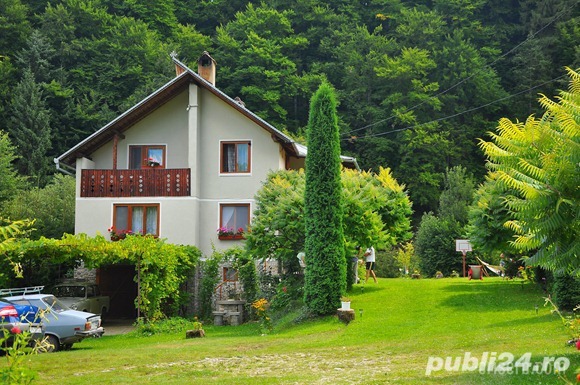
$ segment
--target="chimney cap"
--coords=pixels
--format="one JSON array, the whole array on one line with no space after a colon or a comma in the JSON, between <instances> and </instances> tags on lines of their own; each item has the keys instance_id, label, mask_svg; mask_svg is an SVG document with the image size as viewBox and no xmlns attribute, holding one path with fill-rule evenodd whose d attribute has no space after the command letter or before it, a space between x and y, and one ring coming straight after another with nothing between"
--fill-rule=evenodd
<instances>
[{"instance_id":1,"label":"chimney cap","mask_svg":"<svg viewBox=\"0 0 580 385\"><path fill-rule=\"evenodd\" d=\"M205 66L203 67L209 66L217 64L217 62L211 56L207 51L204 51L198 60L198 65Z\"/></svg>"}]
</instances>

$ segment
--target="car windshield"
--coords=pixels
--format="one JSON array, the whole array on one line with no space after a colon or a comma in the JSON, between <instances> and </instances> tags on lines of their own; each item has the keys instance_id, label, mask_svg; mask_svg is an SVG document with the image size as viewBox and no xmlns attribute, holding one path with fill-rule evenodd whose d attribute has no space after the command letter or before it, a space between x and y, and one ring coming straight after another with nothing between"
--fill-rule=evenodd
<instances>
[{"instance_id":1,"label":"car windshield","mask_svg":"<svg viewBox=\"0 0 580 385\"><path fill-rule=\"evenodd\" d=\"M51 295L42 298L42 301L44 305L41 305L41 307L46 308L50 308L54 311L58 313L62 312L63 311L70 310L70 308L64 304L55 297Z\"/></svg>"},{"instance_id":2,"label":"car windshield","mask_svg":"<svg viewBox=\"0 0 580 385\"><path fill-rule=\"evenodd\" d=\"M58 286L54 288L53 293L56 297L85 297L85 286Z\"/></svg>"}]
</instances>

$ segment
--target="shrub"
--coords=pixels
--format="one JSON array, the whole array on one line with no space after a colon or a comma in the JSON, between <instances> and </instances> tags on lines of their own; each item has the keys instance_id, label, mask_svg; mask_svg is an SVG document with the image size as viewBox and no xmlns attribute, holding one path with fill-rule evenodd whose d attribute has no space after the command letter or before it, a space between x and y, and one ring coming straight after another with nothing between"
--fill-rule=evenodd
<instances>
[{"instance_id":1,"label":"shrub","mask_svg":"<svg viewBox=\"0 0 580 385\"><path fill-rule=\"evenodd\" d=\"M216 287L220 280L219 275L219 267L220 263L223 258L222 254L214 250L211 257L202 262L202 276L200 286L200 315L202 319L210 319L213 307L213 295Z\"/></svg>"},{"instance_id":2,"label":"shrub","mask_svg":"<svg viewBox=\"0 0 580 385\"><path fill-rule=\"evenodd\" d=\"M150 322L139 318L135 324L135 329L130 333L142 336L150 336L158 334L170 333L174 333L194 328L194 321L180 317L173 317L162 320Z\"/></svg>"},{"instance_id":3,"label":"shrub","mask_svg":"<svg viewBox=\"0 0 580 385\"><path fill-rule=\"evenodd\" d=\"M441 271L445 276L450 275L452 270L463 271L461 254L455 251L455 239L459 238L460 230L455 222L437 217L431 213L428 213L423 215L415 242L415 250L420 260L420 269L425 276L433 277L437 271Z\"/></svg>"},{"instance_id":4,"label":"shrub","mask_svg":"<svg viewBox=\"0 0 580 385\"><path fill-rule=\"evenodd\" d=\"M567 275L555 275L552 290L553 301L560 310L571 311L580 303L580 279L571 276L566 274Z\"/></svg>"},{"instance_id":5,"label":"shrub","mask_svg":"<svg viewBox=\"0 0 580 385\"><path fill-rule=\"evenodd\" d=\"M395 249L391 249L386 251L380 251L376 252L376 267L375 272L377 277L388 278L395 278L401 276L402 265L397 261L396 256L397 251Z\"/></svg>"}]
</instances>

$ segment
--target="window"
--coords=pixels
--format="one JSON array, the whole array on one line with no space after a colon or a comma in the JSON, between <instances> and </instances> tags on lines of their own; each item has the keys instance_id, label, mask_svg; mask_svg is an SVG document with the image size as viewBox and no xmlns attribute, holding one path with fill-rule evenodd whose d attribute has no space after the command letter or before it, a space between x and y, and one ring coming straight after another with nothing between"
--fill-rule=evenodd
<instances>
[{"instance_id":1,"label":"window","mask_svg":"<svg viewBox=\"0 0 580 385\"><path fill-rule=\"evenodd\" d=\"M221 173L249 173L251 170L251 156L250 152L251 148L251 143L248 141L242 141L238 142L221 142L220 155L221 153L221 165L220 167Z\"/></svg>"},{"instance_id":2,"label":"window","mask_svg":"<svg viewBox=\"0 0 580 385\"><path fill-rule=\"evenodd\" d=\"M243 239L243 233L247 231L250 218L250 204L220 204L220 228L226 229L233 234L225 236L220 236L220 239Z\"/></svg>"},{"instance_id":3,"label":"window","mask_svg":"<svg viewBox=\"0 0 580 385\"><path fill-rule=\"evenodd\" d=\"M131 145L129 148L129 169L156 168L165 168L165 145L146 145L141 146Z\"/></svg>"},{"instance_id":4,"label":"window","mask_svg":"<svg viewBox=\"0 0 580 385\"><path fill-rule=\"evenodd\" d=\"M129 232L145 234L151 234L158 237L159 211L159 204L152 204L150 205L114 205L114 216L113 220L115 231L119 234Z\"/></svg>"},{"instance_id":5,"label":"window","mask_svg":"<svg viewBox=\"0 0 580 385\"><path fill-rule=\"evenodd\" d=\"M223 267L223 281L226 282L234 282L238 281L238 270L233 268L234 267Z\"/></svg>"}]
</instances>

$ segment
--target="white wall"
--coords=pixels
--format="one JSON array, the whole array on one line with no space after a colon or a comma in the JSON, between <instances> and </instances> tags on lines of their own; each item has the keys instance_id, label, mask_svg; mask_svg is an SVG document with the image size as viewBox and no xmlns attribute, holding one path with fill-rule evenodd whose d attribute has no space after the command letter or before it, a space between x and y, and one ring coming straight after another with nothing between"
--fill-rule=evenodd
<instances>
[{"instance_id":1,"label":"white wall","mask_svg":"<svg viewBox=\"0 0 580 385\"><path fill-rule=\"evenodd\" d=\"M192 173L196 168L194 162L199 160L199 189L197 197L193 188L191 197L104 198L77 198L76 232L94 236L98 232L107 236L107 230L112 224L114 203L160 204L160 237L177 244L192 244L200 248L204 255L209 256L212 250L212 242L219 249L228 248L241 241L223 241L216 238L219 225L219 203L250 203L251 210L255 209L254 197L270 171L284 168L284 157L280 145L273 140L270 133L205 89L198 89L197 96L198 108L195 115L187 110L191 90L186 90L123 133L126 138L118 142L118 169L128 169L128 145L163 144L167 146L167 168L192 168ZM251 140L251 174L220 175L220 140ZM93 161L82 160L82 168L112 169L112 141L90 155ZM187 144L196 142L187 136L191 130L187 119L193 115L198 123L199 156L190 156Z\"/></svg>"},{"instance_id":2,"label":"white wall","mask_svg":"<svg viewBox=\"0 0 580 385\"><path fill-rule=\"evenodd\" d=\"M117 164L117 169L128 169L129 145L143 145L158 144L167 146L166 156L167 160L166 168L188 168L187 159L188 149L186 137L187 133L187 113L186 109L188 102L187 93L182 93L138 122L132 127L124 132L125 139L120 139L118 143ZM113 143L112 141L91 154L96 169L112 169Z\"/></svg>"}]
</instances>

